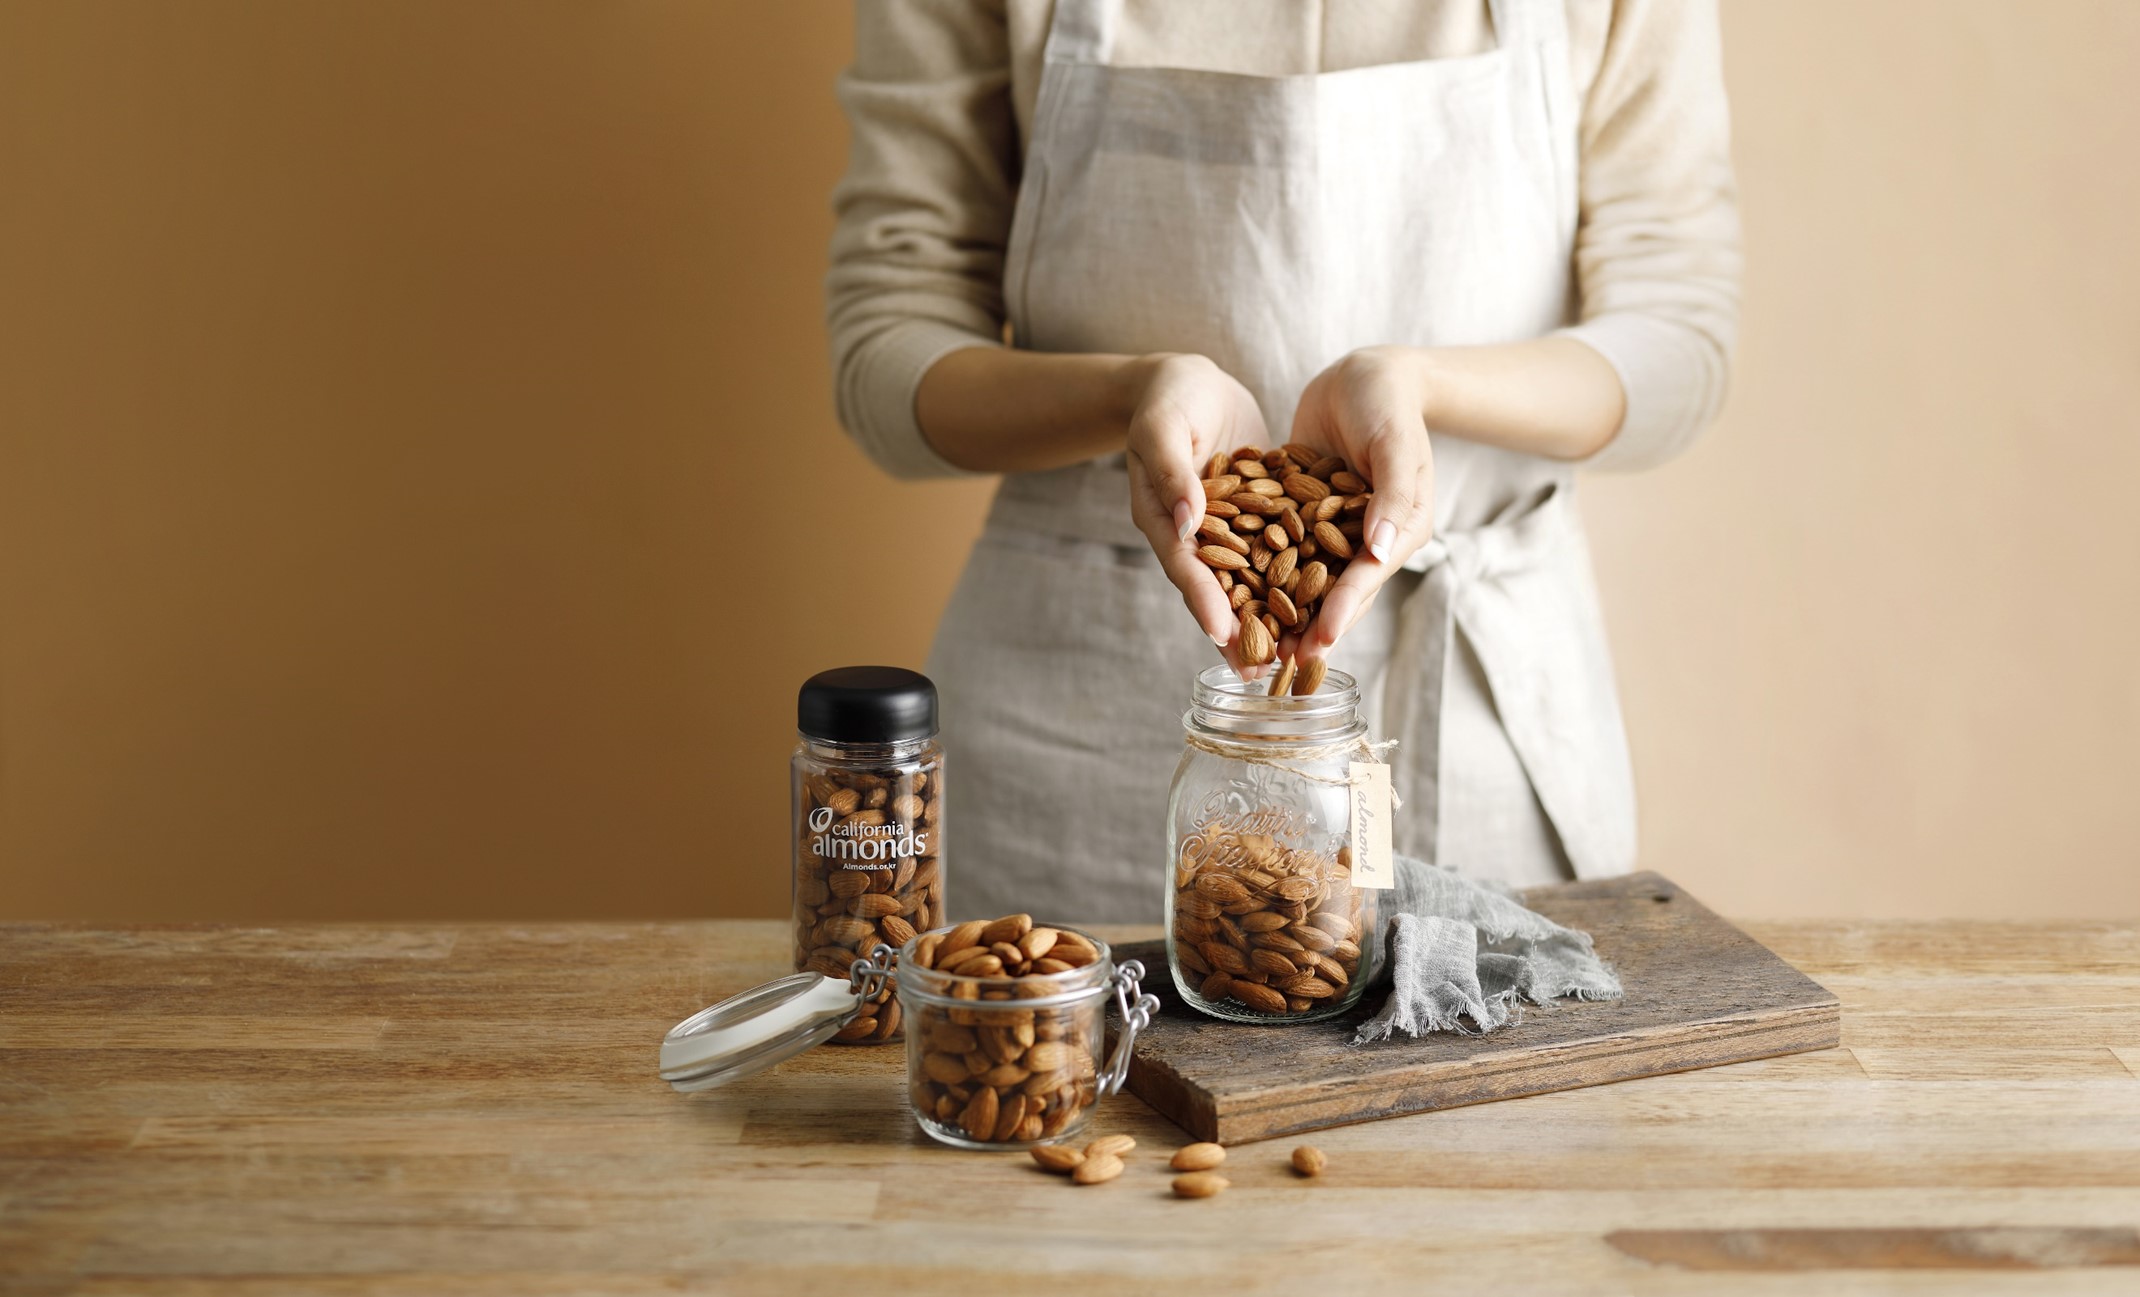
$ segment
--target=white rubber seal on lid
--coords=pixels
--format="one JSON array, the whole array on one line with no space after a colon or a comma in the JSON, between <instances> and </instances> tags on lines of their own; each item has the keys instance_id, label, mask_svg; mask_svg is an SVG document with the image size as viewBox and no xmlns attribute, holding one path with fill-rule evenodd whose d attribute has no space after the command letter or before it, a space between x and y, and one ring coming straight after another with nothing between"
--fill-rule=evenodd
<instances>
[{"instance_id":1,"label":"white rubber seal on lid","mask_svg":"<svg viewBox=\"0 0 2140 1297\"><path fill-rule=\"evenodd\" d=\"M660 1074L675 1090L686 1092L707 1089L780 1063L828 1039L856 1015L862 1001L850 981L801 972L751 989L694 1014L667 1032L660 1049Z\"/></svg>"}]
</instances>

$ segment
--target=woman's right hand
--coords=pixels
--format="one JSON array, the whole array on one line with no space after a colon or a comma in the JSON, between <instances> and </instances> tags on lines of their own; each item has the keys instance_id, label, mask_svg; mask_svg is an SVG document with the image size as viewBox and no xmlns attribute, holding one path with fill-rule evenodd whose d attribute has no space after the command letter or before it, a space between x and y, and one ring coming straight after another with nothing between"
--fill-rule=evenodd
<instances>
[{"instance_id":1,"label":"woman's right hand","mask_svg":"<svg viewBox=\"0 0 2140 1297\"><path fill-rule=\"evenodd\" d=\"M1160 355L1130 361L1132 410L1126 439L1133 517L1198 623L1237 672L1245 670L1238 658L1238 623L1213 571L1197 557L1197 530L1205 516L1202 467L1219 450L1264 444L1268 440L1262 413L1244 385L1201 355Z\"/></svg>"}]
</instances>

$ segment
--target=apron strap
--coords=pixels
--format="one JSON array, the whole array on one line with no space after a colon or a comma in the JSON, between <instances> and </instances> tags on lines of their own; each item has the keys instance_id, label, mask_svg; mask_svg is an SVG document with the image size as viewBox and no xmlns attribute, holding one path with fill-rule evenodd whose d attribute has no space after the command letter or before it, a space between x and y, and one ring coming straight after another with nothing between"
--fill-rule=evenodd
<instances>
[{"instance_id":1,"label":"apron strap","mask_svg":"<svg viewBox=\"0 0 2140 1297\"><path fill-rule=\"evenodd\" d=\"M1494 25L1497 47L1511 49L1543 45L1566 38L1566 15L1563 0L1489 0L1489 12Z\"/></svg>"},{"instance_id":2,"label":"apron strap","mask_svg":"<svg viewBox=\"0 0 2140 1297\"><path fill-rule=\"evenodd\" d=\"M1410 824L1399 823L1413 852L1430 863L1461 868L1464 862L1445 859L1440 840L1444 702L1457 634L1462 631L1477 653L1509 740L1580 878L1614 870L1593 847L1579 790L1571 786L1570 758L1577 760L1571 778L1580 780L1580 753L1565 751L1566 741L1521 704L1523 644L1524 635L1538 633L1534 625L1505 635L1493 622L1492 601L1475 597L1484 586L1547 564L1572 535L1572 491L1557 482L1512 505L1484 527L1435 537L1421 552L1426 564L1422 581L1400 607L1385 706L1385 734L1403 742L1399 781Z\"/></svg>"},{"instance_id":3,"label":"apron strap","mask_svg":"<svg viewBox=\"0 0 2140 1297\"><path fill-rule=\"evenodd\" d=\"M1111 55L1119 0L1055 0L1049 31L1044 48L1042 62L1105 65Z\"/></svg>"}]
</instances>

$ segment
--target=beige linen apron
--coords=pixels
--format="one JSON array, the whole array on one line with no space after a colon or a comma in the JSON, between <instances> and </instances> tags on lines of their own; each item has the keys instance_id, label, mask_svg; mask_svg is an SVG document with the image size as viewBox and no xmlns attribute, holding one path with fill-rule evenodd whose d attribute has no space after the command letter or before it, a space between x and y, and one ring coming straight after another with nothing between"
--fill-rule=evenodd
<instances>
[{"instance_id":1,"label":"beige linen apron","mask_svg":"<svg viewBox=\"0 0 2140 1297\"><path fill-rule=\"evenodd\" d=\"M1244 382L1283 441L1302 387L1326 365L1359 346L1488 344L1541 336L1571 315L1577 118L1560 0L1493 0L1496 49L1473 56L1279 78L1108 63L1119 0L1057 0L1008 251L1004 292L1018 346L1054 352L1202 352ZM1194 673L1217 660L1129 518L1126 469L1116 456L1063 470L1006 477L939 631L931 660L957 792L946 808L953 909L960 916L1027 910L1074 921L1156 921L1166 874L1168 785L1181 753L1180 719ZM1363 679L1371 728L1397 740L1398 849L1517 884L1624 872L1633 866L1633 794L1611 671L1567 465L1435 435L1437 535L1338 647L1334 665Z\"/></svg>"}]
</instances>

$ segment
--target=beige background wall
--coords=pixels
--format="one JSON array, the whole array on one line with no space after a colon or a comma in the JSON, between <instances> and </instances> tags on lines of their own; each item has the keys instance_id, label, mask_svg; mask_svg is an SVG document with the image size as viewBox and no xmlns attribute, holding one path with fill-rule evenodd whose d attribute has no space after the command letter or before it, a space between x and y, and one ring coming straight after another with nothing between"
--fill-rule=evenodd
<instances>
[{"instance_id":1,"label":"beige background wall","mask_svg":"<svg viewBox=\"0 0 2140 1297\"><path fill-rule=\"evenodd\" d=\"M844 133L829 92L848 40L844 4L196 0L184 5L25 0L0 6L0 917L572 916L776 913L785 883L784 770L793 686L811 669L865 659L917 664L984 503L979 486L888 486L841 439L830 416L817 289ZM1650 862L1737 914L2140 915L2140 334L2138 6L2122 3L1736 3L1725 13L1751 259L1744 347L1728 417L1692 457L1648 477L1596 482L1589 502L1634 734Z\"/></svg>"}]
</instances>

